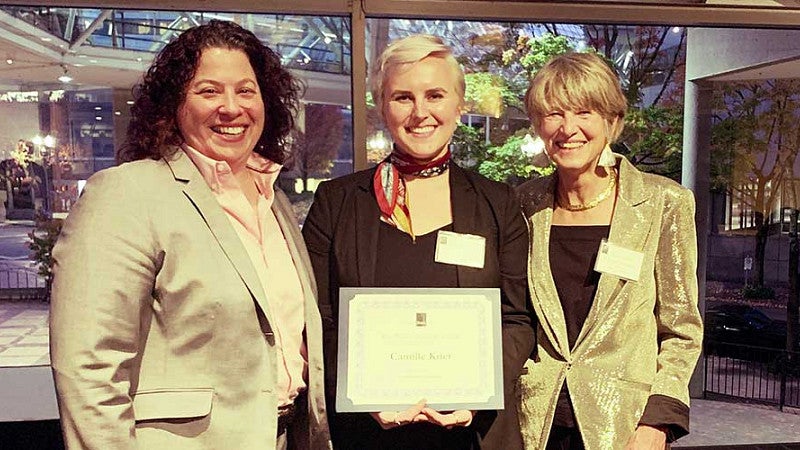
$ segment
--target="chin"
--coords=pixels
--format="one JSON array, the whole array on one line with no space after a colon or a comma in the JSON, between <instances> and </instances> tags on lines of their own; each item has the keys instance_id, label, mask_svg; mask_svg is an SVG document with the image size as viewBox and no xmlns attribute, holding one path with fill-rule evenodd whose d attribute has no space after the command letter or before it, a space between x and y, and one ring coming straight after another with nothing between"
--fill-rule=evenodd
<instances>
[{"instance_id":1,"label":"chin","mask_svg":"<svg viewBox=\"0 0 800 450\"><path fill-rule=\"evenodd\" d=\"M426 161L432 160L441 155L444 151L446 147L441 147L437 148L433 148L429 149L425 148L420 148L412 150L402 150L405 154L417 160Z\"/></svg>"}]
</instances>

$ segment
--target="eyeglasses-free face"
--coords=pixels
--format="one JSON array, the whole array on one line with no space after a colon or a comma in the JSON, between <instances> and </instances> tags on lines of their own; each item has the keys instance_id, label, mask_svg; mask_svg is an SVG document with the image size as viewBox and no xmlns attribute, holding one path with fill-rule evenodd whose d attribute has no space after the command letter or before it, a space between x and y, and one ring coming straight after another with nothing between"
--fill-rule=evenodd
<instances>
[{"instance_id":1,"label":"eyeglasses-free face","mask_svg":"<svg viewBox=\"0 0 800 450\"><path fill-rule=\"evenodd\" d=\"M226 161L234 170L244 166L263 132L265 117L265 107L255 74L247 56L243 51L223 48L208 48L203 51L195 76L189 83L184 101L178 109L178 126L182 136L187 144L206 156L219 161Z\"/></svg>"}]
</instances>

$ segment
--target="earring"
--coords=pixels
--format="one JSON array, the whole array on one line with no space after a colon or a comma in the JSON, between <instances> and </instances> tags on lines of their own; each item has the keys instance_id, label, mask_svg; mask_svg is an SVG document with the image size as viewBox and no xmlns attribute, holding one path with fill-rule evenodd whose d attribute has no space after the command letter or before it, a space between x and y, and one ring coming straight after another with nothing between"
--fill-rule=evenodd
<instances>
[{"instance_id":1,"label":"earring","mask_svg":"<svg viewBox=\"0 0 800 450\"><path fill-rule=\"evenodd\" d=\"M545 149L544 141L539 137L533 138L530 134L526 134L520 148L522 152L530 157L532 165L539 168L546 168L551 166L552 162Z\"/></svg>"},{"instance_id":2,"label":"earring","mask_svg":"<svg viewBox=\"0 0 800 450\"><path fill-rule=\"evenodd\" d=\"M606 144L600 155L598 162L598 165L604 167L614 167L616 164L616 160L613 154L611 149L610 144Z\"/></svg>"}]
</instances>

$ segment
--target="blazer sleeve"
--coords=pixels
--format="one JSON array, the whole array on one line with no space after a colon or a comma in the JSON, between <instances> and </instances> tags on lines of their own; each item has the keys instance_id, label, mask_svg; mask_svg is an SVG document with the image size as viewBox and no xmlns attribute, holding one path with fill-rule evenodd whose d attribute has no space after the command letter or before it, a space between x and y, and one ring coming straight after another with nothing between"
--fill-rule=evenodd
<instances>
[{"instance_id":1,"label":"blazer sleeve","mask_svg":"<svg viewBox=\"0 0 800 450\"><path fill-rule=\"evenodd\" d=\"M498 249L498 257L501 277L504 362L504 376L507 389L514 385L535 345L535 322L530 306L530 298L527 281L527 272L529 241L527 226L520 206L512 188L505 186L507 192L505 206L502 217L500 242Z\"/></svg>"},{"instance_id":2,"label":"blazer sleeve","mask_svg":"<svg viewBox=\"0 0 800 450\"><path fill-rule=\"evenodd\" d=\"M50 325L52 367L66 446L71 449L135 449L135 422L130 391L137 371L142 322L151 306L153 285L158 266L144 202L137 197L137 187L141 181L124 182L123 171L108 169L97 174L91 178L65 223L54 250L55 271L51 302Z\"/></svg>"},{"instance_id":3,"label":"blazer sleeve","mask_svg":"<svg viewBox=\"0 0 800 450\"><path fill-rule=\"evenodd\" d=\"M657 370L651 395L663 395L674 398L689 406L688 384L701 350L703 332L701 316L698 309L697 252L694 199L692 192L683 188L663 189L665 197L664 211L660 239L655 261L656 303L655 309L659 348L657 359Z\"/></svg>"},{"instance_id":4,"label":"blazer sleeve","mask_svg":"<svg viewBox=\"0 0 800 450\"><path fill-rule=\"evenodd\" d=\"M310 258L318 290L318 303L322 321L323 335L323 350L325 362L326 393L330 402L335 396L337 334L337 316L336 309L339 284L336 271L334 266L333 249L334 225L337 221L337 217L342 208L342 199L339 191L330 189L330 182L324 182L317 188L313 202L303 226L302 232Z\"/></svg>"}]
</instances>

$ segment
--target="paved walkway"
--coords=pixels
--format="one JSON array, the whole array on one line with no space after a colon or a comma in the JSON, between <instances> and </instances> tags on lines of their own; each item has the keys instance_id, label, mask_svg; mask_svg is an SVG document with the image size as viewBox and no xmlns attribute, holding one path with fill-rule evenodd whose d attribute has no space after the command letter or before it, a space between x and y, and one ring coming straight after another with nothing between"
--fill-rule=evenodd
<instances>
[{"instance_id":1,"label":"paved walkway","mask_svg":"<svg viewBox=\"0 0 800 450\"><path fill-rule=\"evenodd\" d=\"M674 444L672 448L680 448L687 450L691 448L726 449L800 449L800 414L793 412L783 412L765 406L697 399L692 399L690 425L691 433ZM756 445L758 444L774 444L772 445Z\"/></svg>"}]
</instances>

